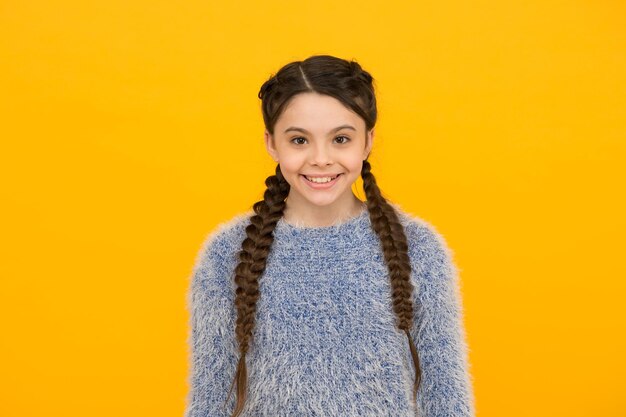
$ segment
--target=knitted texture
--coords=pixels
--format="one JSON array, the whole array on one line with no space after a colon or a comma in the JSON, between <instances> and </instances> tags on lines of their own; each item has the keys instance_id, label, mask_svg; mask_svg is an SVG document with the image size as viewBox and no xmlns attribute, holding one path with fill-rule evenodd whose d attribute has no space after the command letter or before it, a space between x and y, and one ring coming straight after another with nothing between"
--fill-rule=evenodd
<instances>
[{"instance_id":1,"label":"knitted texture","mask_svg":"<svg viewBox=\"0 0 626 417\"><path fill-rule=\"evenodd\" d=\"M388 270L385 264L380 241L372 228L367 209L354 217L327 227L309 227L288 223L282 218L277 223L266 269L259 281L261 295L258 301L255 326L246 360L248 372L248 395L242 417L320 416L465 417L475 413L458 271L451 252L444 239L431 224L402 210L394 204L407 236L411 262L415 319L410 332L418 351L422 375L417 404L413 401L412 388L415 373L406 334L398 329L393 311ZM188 338L190 369L188 380L190 388L186 402L185 417L230 417L235 403L234 388L228 403L224 406L234 376L239 355L235 337L234 270L249 219L254 213L250 210L218 225L206 238L197 256L189 284L187 307L190 314L190 330Z\"/></svg>"}]
</instances>

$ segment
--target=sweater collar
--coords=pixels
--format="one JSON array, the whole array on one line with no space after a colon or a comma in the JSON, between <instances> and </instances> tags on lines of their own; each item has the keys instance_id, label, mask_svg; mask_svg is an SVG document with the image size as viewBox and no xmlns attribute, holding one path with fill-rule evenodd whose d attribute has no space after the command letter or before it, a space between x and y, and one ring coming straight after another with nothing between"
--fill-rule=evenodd
<instances>
[{"instance_id":1,"label":"sweater collar","mask_svg":"<svg viewBox=\"0 0 626 417\"><path fill-rule=\"evenodd\" d=\"M370 227L369 211L365 208L357 215L334 225L309 227L296 225L286 222L284 218L280 218L276 225L274 232L275 235L284 234L296 237L322 237L334 235L340 235L364 227Z\"/></svg>"}]
</instances>

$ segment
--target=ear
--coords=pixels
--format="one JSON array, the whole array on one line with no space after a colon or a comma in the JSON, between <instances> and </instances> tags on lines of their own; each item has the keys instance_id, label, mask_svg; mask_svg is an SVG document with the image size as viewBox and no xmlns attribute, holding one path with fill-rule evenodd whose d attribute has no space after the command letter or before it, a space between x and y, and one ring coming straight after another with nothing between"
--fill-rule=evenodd
<instances>
[{"instance_id":1,"label":"ear","mask_svg":"<svg viewBox=\"0 0 626 417\"><path fill-rule=\"evenodd\" d=\"M264 138L266 149L268 153L272 158L275 162L279 162L278 158L278 154L274 145L274 141L272 136L267 129L266 129L264 133Z\"/></svg>"},{"instance_id":2,"label":"ear","mask_svg":"<svg viewBox=\"0 0 626 417\"><path fill-rule=\"evenodd\" d=\"M368 158L373 146L373 144L375 133L374 128L367 132L366 139L366 145L364 151L363 157L362 159L364 160Z\"/></svg>"}]
</instances>

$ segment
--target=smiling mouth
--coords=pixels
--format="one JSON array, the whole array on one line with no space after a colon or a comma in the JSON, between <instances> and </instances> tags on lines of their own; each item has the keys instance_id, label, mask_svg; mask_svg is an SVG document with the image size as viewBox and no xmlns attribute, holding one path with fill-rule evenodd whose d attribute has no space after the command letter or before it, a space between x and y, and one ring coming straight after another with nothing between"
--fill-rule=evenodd
<instances>
[{"instance_id":1,"label":"smiling mouth","mask_svg":"<svg viewBox=\"0 0 626 417\"><path fill-rule=\"evenodd\" d=\"M337 174L336 176L320 177L307 177L306 175L302 175L307 181L318 184L322 184L331 182L338 178L338 177L343 174Z\"/></svg>"}]
</instances>

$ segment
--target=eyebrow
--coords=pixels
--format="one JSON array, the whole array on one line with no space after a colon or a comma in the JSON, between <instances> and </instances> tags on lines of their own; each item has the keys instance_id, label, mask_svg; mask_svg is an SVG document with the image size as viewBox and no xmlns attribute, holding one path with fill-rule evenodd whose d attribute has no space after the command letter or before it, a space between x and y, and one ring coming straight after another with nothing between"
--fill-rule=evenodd
<instances>
[{"instance_id":1,"label":"eyebrow","mask_svg":"<svg viewBox=\"0 0 626 417\"><path fill-rule=\"evenodd\" d=\"M343 129L350 129L354 131L357 129L350 125L346 124L339 126L331 130L330 133L333 133ZM286 133L290 131L296 131L308 134L310 134L311 133L302 128L293 126L286 129L285 129L284 133Z\"/></svg>"}]
</instances>

